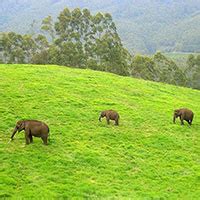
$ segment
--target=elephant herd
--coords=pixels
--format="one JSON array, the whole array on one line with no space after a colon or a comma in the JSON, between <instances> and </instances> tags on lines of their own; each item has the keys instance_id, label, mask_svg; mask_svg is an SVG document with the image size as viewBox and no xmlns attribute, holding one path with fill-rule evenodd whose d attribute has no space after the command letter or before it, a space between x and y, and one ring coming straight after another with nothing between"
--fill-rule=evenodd
<instances>
[{"instance_id":1,"label":"elephant herd","mask_svg":"<svg viewBox=\"0 0 200 200\"><path fill-rule=\"evenodd\" d=\"M43 122L35 120L21 120L17 122L12 134L11 139L11 141L16 133L17 132L21 132L23 129L25 132L25 136L26 144L29 144L33 142L33 136L36 137L40 137L43 141L43 142L46 146L48 142L49 133L49 129L48 125ZM186 108L182 108L180 109L174 110L173 121L175 123L176 118L180 117L181 125L184 125L184 120L188 122L189 125L193 125L192 124L194 113L190 110ZM101 117L102 118L106 117L107 124L109 124L111 119L115 121L115 125L119 125L119 115L116 111L112 110L104 110L106 111L102 111L99 117L99 121L101 121Z\"/></svg>"}]
</instances>

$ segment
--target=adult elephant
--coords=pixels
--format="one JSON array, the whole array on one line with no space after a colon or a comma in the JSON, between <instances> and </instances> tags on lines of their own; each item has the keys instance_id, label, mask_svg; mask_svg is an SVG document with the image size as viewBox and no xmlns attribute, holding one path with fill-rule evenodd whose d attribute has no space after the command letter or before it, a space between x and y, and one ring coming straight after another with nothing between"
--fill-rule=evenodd
<instances>
[{"instance_id":1,"label":"adult elephant","mask_svg":"<svg viewBox=\"0 0 200 200\"><path fill-rule=\"evenodd\" d=\"M43 122L35 120L21 120L17 122L12 134L11 139L12 140L17 131L20 132L23 130L25 131L25 136L26 144L32 143L33 141L33 136L36 137L41 137L41 140L42 138L44 144L47 145L47 142L49 134L49 127Z\"/></svg>"}]
</instances>

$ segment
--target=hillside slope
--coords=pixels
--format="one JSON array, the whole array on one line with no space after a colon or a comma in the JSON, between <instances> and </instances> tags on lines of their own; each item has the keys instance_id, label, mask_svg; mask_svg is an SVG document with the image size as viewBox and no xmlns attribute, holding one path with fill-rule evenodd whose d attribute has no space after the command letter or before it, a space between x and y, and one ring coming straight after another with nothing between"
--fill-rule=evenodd
<instances>
[{"instance_id":1,"label":"hillside slope","mask_svg":"<svg viewBox=\"0 0 200 200\"><path fill-rule=\"evenodd\" d=\"M88 8L93 12L98 12L98 11L111 13L114 19L123 42L128 49L133 52L148 53L152 53L157 50L168 51L200 52L200 39L199 35L200 29L200 0L122 0L124 1L116 0L109 0L105 1L99 0L50 0L43 0L39 1L35 0L22 0L18 1L14 0L0 0L0 31L16 31L21 33L32 32L32 29L30 25L34 20L36 21L34 29L38 29L43 18L49 15L51 15L56 18L61 11L66 7L73 8L77 7L84 8Z\"/></svg>"},{"instance_id":2,"label":"hillside slope","mask_svg":"<svg viewBox=\"0 0 200 200\"><path fill-rule=\"evenodd\" d=\"M85 198L107 198L160 199L198 199L200 195L199 185L200 175L199 159L200 151L200 91L163 84L156 83L114 75L108 73L54 66L8 65L0 65L0 164L0 197L35 198L41 199L74 197ZM47 146L43 146L40 138L34 138L34 143L25 147L24 133L17 133L14 140L8 144L9 138L17 120L21 119L36 119L44 121L49 125L51 134L51 143ZM174 108L187 107L192 109L195 113L194 123L190 129L187 124L181 127L178 119L176 124L172 124L172 113ZM120 114L120 126L106 125L105 118L101 124L98 120L99 112L105 109L116 109Z\"/></svg>"}]
</instances>

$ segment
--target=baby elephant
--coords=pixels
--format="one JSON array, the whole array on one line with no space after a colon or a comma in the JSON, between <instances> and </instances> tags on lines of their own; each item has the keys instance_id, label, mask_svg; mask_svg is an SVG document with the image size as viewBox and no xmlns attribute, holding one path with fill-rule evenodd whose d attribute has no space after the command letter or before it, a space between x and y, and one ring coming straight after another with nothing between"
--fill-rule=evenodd
<instances>
[{"instance_id":1,"label":"baby elephant","mask_svg":"<svg viewBox=\"0 0 200 200\"><path fill-rule=\"evenodd\" d=\"M119 125L119 115L116 111L112 110L104 110L106 111L102 111L100 115L99 120L101 123L101 118L106 117L107 123L108 124L109 124L109 120L114 120L115 121L115 125Z\"/></svg>"},{"instance_id":2,"label":"baby elephant","mask_svg":"<svg viewBox=\"0 0 200 200\"><path fill-rule=\"evenodd\" d=\"M184 125L183 120L187 121L190 125L192 125L193 117L194 115L192 111L186 108L182 108L180 109L174 110L173 122L175 123L176 118L179 117L181 121L181 125Z\"/></svg>"},{"instance_id":3,"label":"baby elephant","mask_svg":"<svg viewBox=\"0 0 200 200\"><path fill-rule=\"evenodd\" d=\"M20 132L23 130L25 131L25 136L26 144L32 143L33 141L33 140L32 136L39 137L42 139L44 144L47 145L47 141L49 134L49 127L43 122L35 120L21 120L17 122L12 134L11 138L12 140L14 136L17 131Z\"/></svg>"}]
</instances>

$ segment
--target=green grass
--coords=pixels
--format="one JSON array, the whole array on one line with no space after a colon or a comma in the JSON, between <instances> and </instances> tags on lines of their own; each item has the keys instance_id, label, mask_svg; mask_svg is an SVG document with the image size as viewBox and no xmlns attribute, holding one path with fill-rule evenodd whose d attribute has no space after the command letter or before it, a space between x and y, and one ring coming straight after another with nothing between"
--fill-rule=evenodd
<instances>
[{"instance_id":1,"label":"green grass","mask_svg":"<svg viewBox=\"0 0 200 200\"><path fill-rule=\"evenodd\" d=\"M8 65L0 65L0 165L0 197L7 197L23 199L31 198L40 199L47 199L86 198L93 199L98 198L121 199L200 199L200 91L125 77L122 77L108 73L54 66ZM14 141L8 144L9 139L16 122L21 119L36 119L44 121L49 125L51 134L51 143L47 146L43 145L41 138L33 138L35 143L25 146L24 132L16 134ZM181 127L178 119L175 126L172 122L172 115L174 108L187 107L193 110L196 115L191 129L187 124ZM105 118L101 124L98 120L99 112L105 109L116 109L120 115L120 126L106 125Z\"/></svg>"}]
</instances>

